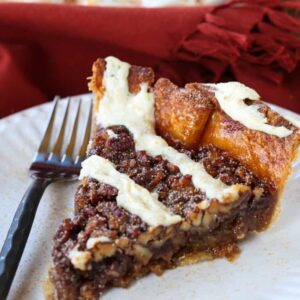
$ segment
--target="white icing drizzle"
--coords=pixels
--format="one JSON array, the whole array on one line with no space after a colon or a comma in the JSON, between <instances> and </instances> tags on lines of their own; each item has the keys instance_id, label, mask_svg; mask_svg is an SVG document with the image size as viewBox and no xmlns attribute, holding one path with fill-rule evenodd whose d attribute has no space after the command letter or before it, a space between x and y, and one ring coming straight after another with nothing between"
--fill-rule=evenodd
<instances>
[{"instance_id":1,"label":"white icing drizzle","mask_svg":"<svg viewBox=\"0 0 300 300\"><path fill-rule=\"evenodd\" d=\"M127 76L128 76L130 65L113 57L108 57L106 60L106 70L104 73L103 82L105 89L104 95L100 103L100 107L97 116L97 123L106 127L114 125L125 125L133 135L135 143L136 150L143 150L152 156L160 155L178 167L181 173L192 175L192 181L195 187L205 192L209 199L215 198L221 201L230 201L238 198L238 192L249 188L239 185L230 186L225 185L221 180L214 178L208 174L202 164L194 161L184 154L169 146L164 139L156 135L155 130L154 107L154 94L148 91L148 85L145 83L141 85L141 91L137 94L133 94L129 93ZM129 211L132 208L128 207Z\"/></svg>"},{"instance_id":2,"label":"white icing drizzle","mask_svg":"<svg viewBox=\"0 0 300 300\"><path fill-rule=\"evenodd\" d=\"M79 251L77 247L76 247L70 251L68 256L71 261L71 262L75 268L85 271L87 268L87 264L88 262L91 258L91 253L88 251Z\"/></svg>"},{"instance_id":3,"label":"white icing drizzle","mask_svg":"<svg viewBox=\"0 0 300 300\"><path fill-rule=\"evenodd\" d=\"M117 138L118 136L119 135L115 133L111 130L109 129L108 128L107 133L110 139L111 138Z\"/></svg>"},{"instance_id":4,"label":"white icing drizzle","mask_svg":"<svg viewBox=\"0 0 300 300\"><path fill-rule=\"evenodd\" d=\"M92 155L83 162L81 171L80 178L89 177L113 186L118 189L117 202L118 206L122 207L131 213L137 215L149 225L154 226L162 225L167 226L181 221L181 217L178 215L174 215L170 214L166 206L163 205L158 199L158 195L155 193L150 193L148 190L137 184L125 174L118 172L115 168L114 164L108 160L96 155Z\"/></svg>"},{"instance_id":5,"label":"white icing drizzle","mask_svg":"<svg viewBox=\"0 0 300 300\"><path fill-rule=\"evenodd\" d=\"M92 249L96 244L101 243L109 243L113 241L109 238L105 236L100 236L98 237L90 237L87 241L86 245L87 249Z\"/></svg>"},{"instance_id":6,"label":"white icing drizzle","mask_svg":"<svg viewBox=\"0 0 300 300\"><path fill-rule=\"evenodd\" d=\"M246 105L244 101L245 99L254 100L259 100L260 96L252 89L238 82L226 82L228 83L211 84L207 84L207 86L213 87L215 94L217 100L220 105L221 109L229 116L234 120L239 122L248 128L254 130L260 131L269 134L274 135L280 138L286 137L290 135L293 131L283 126L278 127L267 124L268 121L264 114L259 111L260 105Z\"/></svg>"}]
</instances>

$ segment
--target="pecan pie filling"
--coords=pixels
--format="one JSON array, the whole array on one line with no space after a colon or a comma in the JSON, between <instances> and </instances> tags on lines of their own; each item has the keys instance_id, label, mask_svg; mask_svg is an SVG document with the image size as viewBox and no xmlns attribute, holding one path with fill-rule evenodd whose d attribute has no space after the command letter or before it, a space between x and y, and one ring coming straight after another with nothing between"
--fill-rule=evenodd
<instances>
[{"instance_id":1,"label":"pecan pie filling","mask_svg":"<svg viewBox=\"0 0 300 300\"><path fill-rule=\"evenodd\" d=\"M60 299L98 299L109 287L128 287L135 280L151 272L160 275L164 270L203 259L222 257L232 258L239 252L237 242L245 238L249 232L261 231L267 228L275 214L279 195L300 141L299 129L289 122L280 122L280 126L268 121L256 107L249 109L240 102L237 107L241 107L244 115L255 115L256 125L249 120L244 124L234 119L236 114L230 117L226 100L219 105L211 87L195 84L187 85L185 89L179 89L167 80L159 80L152 89L153 77L152 69L131 66L113 58L96 61L93 68L94 72L90 86L96 96L95 107L96 131L89 146L87 158L82 167L81 182L75 196L75 217L62 222L54 238L53 263L50 276L55 288L55 298ZM238 144L239 138L247 136L249 145L256 142L250 139L252 133L267 138L272 133L271 141L280 147L289 163L279 179L278 172L283 168L276 160L269 158L278 173L265 172L251 167L252 161L240 158L230 144L233 133ZM264 144L244 150L254 160L263 158ZM211 123L222 114L221 130ZM231 97L227 85L221 96ZM244 96L245 90L240 90L234 97ZM251 123L254 128L246 128ZM238 84L235 89L241 88Z\"/></svg>"}]
</instances>

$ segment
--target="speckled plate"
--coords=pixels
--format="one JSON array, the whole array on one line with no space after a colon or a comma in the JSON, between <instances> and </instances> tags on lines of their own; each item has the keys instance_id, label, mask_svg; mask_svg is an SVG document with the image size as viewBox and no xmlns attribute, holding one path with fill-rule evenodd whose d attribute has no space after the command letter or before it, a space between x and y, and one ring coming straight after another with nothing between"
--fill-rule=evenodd
<instances>
[{"instance_id":1,"label":"speckled plate","mask_svg":"<svg viewBox=\"0 0 300 300\"><path fill-rule=\"evenodd\" d=\"M282 198L282 211L276 223L264 233L253 235L241 244L242 252L239 258L232 263L222 259L178 268L167 272L161 277L150 275L140 280L129 289L115 289L110 291L105 295L104 300L128 299L133 300L182 300L186 299L193 300L203 299L222 300L248 299L277 300L293 300L300 299L300 186L300 159L294 163L294 172L287 184ZM42 136L50 110L51 104L44 104L21 112L0 120L0 179L1 185L0 208L0 247L3 242L15 211L22 196L30 182L27 171L32 158ZM51 261L52 238L61 220L72 214L73 198L77 183L57 183L49 186L39 206L35 221L8 299L23 300L38 300L44 298L43 287ZM279 107L273 107L284 115L290 115L299 120L300 116ZM86 100L91 95L82 95Z\"/></svg>"}]
</instances>

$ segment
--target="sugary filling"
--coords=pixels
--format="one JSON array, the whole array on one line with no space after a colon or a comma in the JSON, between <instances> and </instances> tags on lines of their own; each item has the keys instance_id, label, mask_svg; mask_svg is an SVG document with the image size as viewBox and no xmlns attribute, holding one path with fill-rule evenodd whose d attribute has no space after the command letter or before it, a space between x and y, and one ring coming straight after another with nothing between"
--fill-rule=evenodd
<instances>
[{"instance_id":1,"label":"sugary filling","mask_svg":"<svg viewBox=\"0 0 300 300\"><path fill-rule=\"evenodd\" d=\"M89 155L100 156L112 162L118 172L125 174L150 192L157 192L160 200L170 211L183 217L185 221L182 225L174 224L167 227L160 226L153 230L137 216L118 206L116 201L118 190L112 186L91 178L84 179L78 190L75 200L77 213L75 219L64 221L55 238L54 257L56 269L55 273L58 291L67 295L68 299L78 299L79 295L88 298L91 293L95 297L110 285L126 287L132 280L151 271L158 273L177 264L179 258L192 251L194 245L198 251L212 248L210 253L214 256L226 255L227 245L244 236L248 231L263 228L268 222L272 204L272 188L255 177L249 170L217 148L212 147L204 147L195 152L178 149L196 161L201 161L210 175L219 178L228 185L238 183L250 186L252 190L262 191L258 194L251 194L237 202L225 204L215 201L206 210L201 210L197 207L206 197L192 185L189 177L181 175L178 168L159 157L152 157L141 151L135 151L133 137L124 126L115 126L108 129L102 128L96 134L91 144ZM213 248L220 243L220 248Z\"/></svg>"},{"instance_id":2,"label":"sugary filling","mask_svg":"<svg viewBox=\"0 0 300 300\"><path fill-rule=\"evenodd\" d=\"M184 231L189 230L192 225L204 229L200 226L204 224L206 229L214 218L209 211L227 213L234 207L239 206L241 200L264 197L272 192L272 188L267 184L260 181L249 171L238 162L216 148L212 147L204 148L200 151L193 152L179 149L194 160L202 163L211 177L218 178L228 185L237 184L243 184L252 189L252 193L247 193L236 202L222 204L216 200L212 202L209 208L202 207L205 197L202 192L194 187L190 177L182 175L177 167L159 157L153 158L142 151L135 152L133 137L124 126L114 126L107 129L103 128L99 130L91 144L89 163L97 163L93 159L99 159L109 163L110 170L102 169L102 173L96 170L95 176L87 176L83 170L83 183L88 177L89 187L94 187L92 191L87 192L84 183L80 190L94 199L101 209L111 202L97 203L103 198L104 200L108 198L122 209L123 205L119 205L118 200L119 193L123 191L124 186L118 187L120 183L111 185L117 179L123 178L127 181L136 184L150 195L156 194L158 203L164 206L164 212L168 214L167 218L160 222L168 222L169 217L179 217L171 225L181 221L177 227ZM110 231L101 231L103 227L97 234L87 241L81 252L76 248L70 252L69 257L76 268L83 269L92 258L84 249L92 249L91 245L106 243L109 241L98 238L105 236L111 243L115 243L124 238L134 238L130 234L112 235ZM145 220L138 215L129 213L124 205L125 210L119 210L117 220L123 214L135 216L136 220L141 220L137 223L137 228L143 229L135 237L147 231L153 232L149 223L142 225ZM146 218L153 217L155 222L164 216L152 216L150 212ZM77 205L79 210L87 204L84 196L82 204ZM131 228L130 219L126 219L126 227ZM149 202L143 210L148 211ZM143 205L143 198L138 204ZM97 173L105 174L98 177ZM127 195L131 195L131 189ZM104 168L100 163L99 167ZM114 188L116 184L118 189Z\"/></svg>"},{"instance_id":3,"label":"sugary filling","mask_svg":"<svg viewBox=\"0 0 300 300\"><path fill-rule=\"evenodd\" d=\"M195 251L208 251L212 257L223 257L234 252L235 243L250 231L265 229L269 223L277 200L276 188L271 184L259 179L246 167L223 151L212 145L201 146L196 150L188 150L178 144L172 147L155 132L154 97L147 83L142 83L139 89L130 90L128 81L131 66L113 57L107 57L102 81L103 93L96 115L98 130L90 143L88 157L83 163L80 177L82 181L75 196L75 217L64 221L57 232L53 249L54 267L52 274L59 299L97 299L108 286L127 287L133 280L150 272L160 274L166 269L180 264L179 260ZM203 85L209 93L213 92L221 110L231 118L252 130L260 131L281 138L289 136L293 131L283 126L271 126L259 105L259 94L236 81L224 84Z\"/></svg>"}]
</instances>

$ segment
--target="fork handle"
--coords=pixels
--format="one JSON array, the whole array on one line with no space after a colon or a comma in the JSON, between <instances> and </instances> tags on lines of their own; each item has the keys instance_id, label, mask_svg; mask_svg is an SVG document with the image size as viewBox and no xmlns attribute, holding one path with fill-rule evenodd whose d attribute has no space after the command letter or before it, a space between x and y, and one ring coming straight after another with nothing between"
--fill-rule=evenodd
<instances>
[{"instance_id":1,"label":"fork handle","mask_svg":"<svg viewBox=\"0 0 300 300\"><path fill-rule=\"evenodd\" d=\"M45 179L35 178L34 180L25 193L19 205L15 214L4 243L0 255L0 299L5 300L9 292L11 284L13 280L25 247L29 235L40 200L46 188L51 181Z\"/></svg>"}]
</instances>

